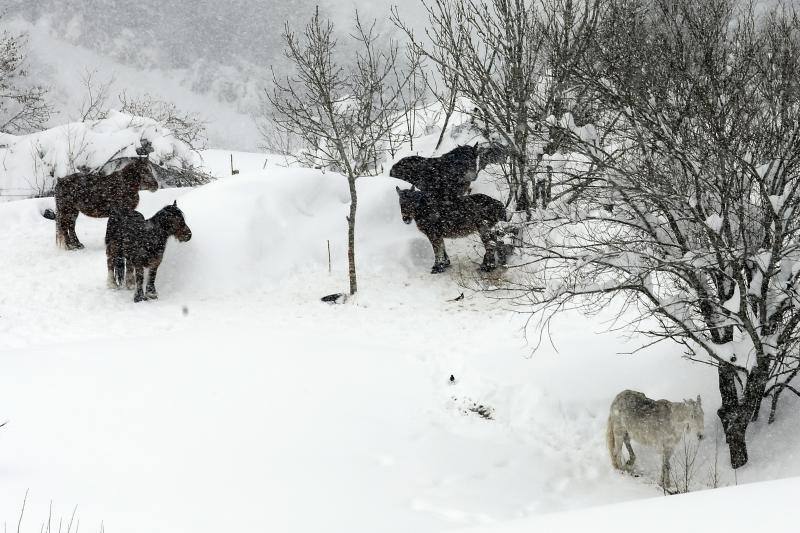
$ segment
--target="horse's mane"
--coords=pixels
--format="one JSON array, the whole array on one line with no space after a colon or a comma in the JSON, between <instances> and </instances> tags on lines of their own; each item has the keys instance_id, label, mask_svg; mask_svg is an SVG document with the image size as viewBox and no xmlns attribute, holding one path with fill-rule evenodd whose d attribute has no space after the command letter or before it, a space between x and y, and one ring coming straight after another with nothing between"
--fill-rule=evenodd
<instances>
[{"instance_id":1,"label":"horse's mane","mask_svg":"<svg viewBox=\"0 0 800 533\"><path fill-rule=\"evenodd\" d=\"M161 209L152 216L150 220L159 222L166 217L171 216L178 216L182 215L182 211L176 206L172 205L167 205Z\"/></svg>"},{"instance_id":2,"label":"horse's mane","mask_svg":"<svg viewBox=\"0 0 800 533\"><path fill-rule=\"evenodd\" d=\"M451 159L460 159L466 157L474 157L476 149L472 146L468 145L463 145L457 147L439 157L444 160Z\"/></svg>"}]
</instances>

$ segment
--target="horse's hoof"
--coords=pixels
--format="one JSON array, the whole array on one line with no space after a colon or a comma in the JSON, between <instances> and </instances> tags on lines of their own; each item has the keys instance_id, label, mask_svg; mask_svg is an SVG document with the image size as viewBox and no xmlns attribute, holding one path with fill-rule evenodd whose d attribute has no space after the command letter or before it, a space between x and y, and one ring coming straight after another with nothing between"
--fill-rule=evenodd
<instances>
[{"instance_id":1,"label":"horse's hoof","mask_svg":"<svg viewBox=\"0 0 800 533\"><path fill-rule=\"evenodd\" d=\"M145 295L145 299L150 300L157 300L158 298L158 294L154 292L152 293L148 293Z\"/></svg>"},{"instance_id":2,"label":"horse's hoof","mask_svg":"<svg viewBox=\"0 0 800 533\"><path fill-rule=\"evenodd\" d=\"M133 301L136 303L143 301L145 299L143 295L139 294L136 294L134 297Z\"/></svg>"},{"instance_id":3,"label":"horse's hoof","mask_svg":"<svg viewBox=\"0 0 800 533\"><path fill-rule=\"evenodd\" d=\"M496 269L496 265L488 265L484 264L480 266L480 271L485 272L490 272Z\"/></svg>"},{"instance_id":4,"label":"horse's hoof","mask_svg":"<svg viewBox=\"0 0 800 533\"><path fill-rule=\"evenodd\" d=\"M445 272L446 266L442 265L434 265L432 269L431 270L431 274L436 274Z\"/></svg>"}]
</instances>

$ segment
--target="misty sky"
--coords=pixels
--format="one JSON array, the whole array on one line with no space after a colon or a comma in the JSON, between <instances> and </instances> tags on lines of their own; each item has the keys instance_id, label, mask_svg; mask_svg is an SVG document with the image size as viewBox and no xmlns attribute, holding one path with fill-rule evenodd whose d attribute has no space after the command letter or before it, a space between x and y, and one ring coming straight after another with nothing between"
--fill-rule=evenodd
<instances>
[{"instance_id":1,"label":"misty sky","mask_svg":"<svg viewBox=\"0 0 800 533\"><path fill-rule=\"evenodd\" d=\"M217 63L235 64L242 61L267 67L282 50L282 33L285 20L298 28L312 15L315 5L320 4L323 12L331 16L342 30L346 30L356 5L352 0L136 0L3 0L10 15L21 15L32 22L46 18L57 33L71 43L84 46L125 63L142 67L179 68L190 66L201 60ZM359 10L368 17L386 21L392 0L361 1ZM422 7L413 0L404 6L404 12L419 16Z\"/></svg>"}]
</instances>

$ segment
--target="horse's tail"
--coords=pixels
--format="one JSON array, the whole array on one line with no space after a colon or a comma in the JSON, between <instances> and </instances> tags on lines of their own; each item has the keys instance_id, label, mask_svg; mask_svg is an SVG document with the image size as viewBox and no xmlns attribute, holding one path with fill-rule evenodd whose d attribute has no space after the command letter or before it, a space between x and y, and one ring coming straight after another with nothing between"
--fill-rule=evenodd
<instances>
[{"instance_id":1,"label":"horse's tail","mask_svg":"<svg viewBox=\"0 0 800 533\"><path fill-rule=\"evenodd\" d=\"M65 248L65 236L60 223L58 219L55 211L47 207L41 214L45 219L52 220L56 222L55 226L56 234L56 246L60 248Z\"/></svg>"},{"instance_id":2,"label":"horse's tail","mask_svg":"<svg viewBox=\"0 0 800 533\"><path fill-rule=\"evenodd\" d=\"M622 469L617 452L617 448L618 448L614 434L613 421L614 415L612 411L609 415L606 434L606 441L612 465L615 469Z\"/></svg>"},{"instance_id":3,"label":"horse's tail","mask_svg":"<svg viewBox=\"0 0 800 533\"><path fill-rule=\"evenodd\" d=\"M67 249L67 233L63 219L59 215L60 213L48 209L41 214L46 218L51 219L55 221L55 236L56 246L61 249Z\"/></svg>"}]
</instances>

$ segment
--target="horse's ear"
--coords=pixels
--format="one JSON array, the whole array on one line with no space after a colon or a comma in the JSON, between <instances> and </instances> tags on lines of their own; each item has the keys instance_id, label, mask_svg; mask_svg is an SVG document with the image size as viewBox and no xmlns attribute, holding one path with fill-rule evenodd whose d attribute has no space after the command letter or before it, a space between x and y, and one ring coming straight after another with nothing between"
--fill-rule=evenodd
<instances>
[{"instance_id":1,"label":"horse's ear","mask_svg":"<svg viewBox=\"0 0 800 533\"><path fill-rule=\"evenodd\" d=\"M396 186L396 191L398 194L398 196L401 192L401 188L400 190L399 186Z\"/></svg>"},{"instance_id":2,"label":"horse's ear","mask_svg":"<svg viewBox=\"0 0 800 533\"><path fill-rule=\"evenodd\" d=\"M474 148L478 149L477 148L479 144L479 141L476 141L474 145Z\"/></svg>"},{"instance_id":3,"label":"horse's ear","mask_svg":"<svg viewBox=\"0 0 800 533\"><path fill-rule=\"evenodd\" d=\"M701 406L701 397L698 393L696 400L697 405L700 406Z\"/></svg>"},{"instance_id":4,"label":"horse's ear","mask_svg":"<svg viewBox=\"0 0 800 533\"><path fill-rule=\"evenodd\" d=\"M173 204L173 207L177 207L177 200L175 200Z\"/></svg>"}]
</instances>

